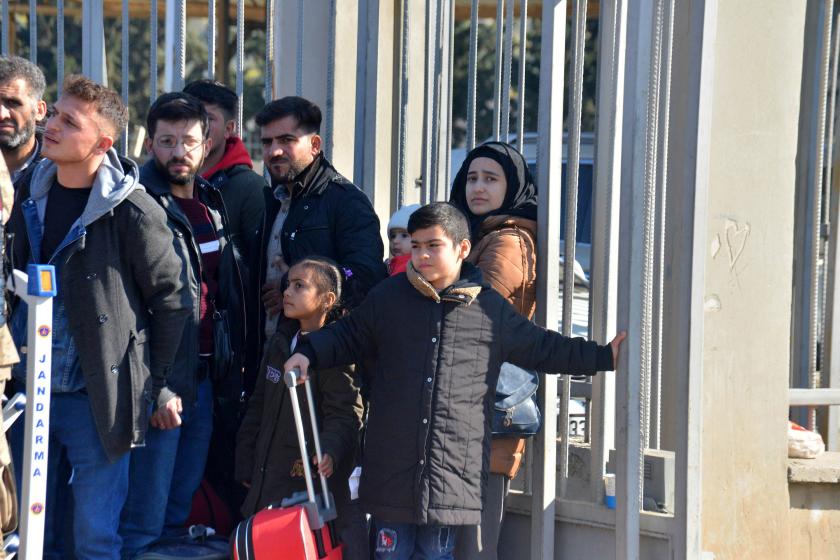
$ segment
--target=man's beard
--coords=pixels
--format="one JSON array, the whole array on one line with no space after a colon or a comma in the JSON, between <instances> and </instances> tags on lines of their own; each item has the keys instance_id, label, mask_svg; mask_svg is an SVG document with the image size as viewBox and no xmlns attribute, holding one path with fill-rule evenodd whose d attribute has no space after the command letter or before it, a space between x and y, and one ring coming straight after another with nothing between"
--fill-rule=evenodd
<instances>
[{"instance_id":1,"label":"man's beard","mask_svg":"<svg viewBox=\"0 0 840 560\"><path fill-rule=\"evenodd\" d=\"M198 170L197 167L192 166L188 161L184 159L170 158L165 164L156 158L155 161L157 169L164 177L168 183L183 186L189 185L193 183ZM188 172L179 174L175 174L169 171L169 166L177 163L186 165L191 170Z\"/></svg>"},{"instance_id":2,"label":"man's beard","mask_svg":"<svg viewBox=\"0 0 840 560\"><path fill-rule=\"evenodd\" d=\"M268 170L274 185L281 184L287 184L293 182L296 177L308 167L309 163L304 164L300 162L293 161L283 157L276 157L270 160ZM288 170L284 173L275 173L270 165L285 162L288 166Z\"/></svg>"},{"instance_id":3,"label":"man's beard","mask_svg":"<svg viewBox=\"0 0 840 560\"><path fill-rule=\"evenodd\" d=\"M16 124L11 118L7 121L3 121L3 124L9 123L15 126L15 131L11 133L0 133L0 150L14 150L25 144L31 139L35 132L36 123L33 114L32 118L25 123L22 129L18 129Z\"/></svg>"}]
</instances>

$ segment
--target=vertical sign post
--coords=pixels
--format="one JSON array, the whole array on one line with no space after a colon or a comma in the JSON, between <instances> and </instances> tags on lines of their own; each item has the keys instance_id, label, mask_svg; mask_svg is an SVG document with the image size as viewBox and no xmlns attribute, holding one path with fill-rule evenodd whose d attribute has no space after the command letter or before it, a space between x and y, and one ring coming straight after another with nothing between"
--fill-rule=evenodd
<instances>
[{"instance_id":1,"label":"vertical sign post","mask_svg":"<svg viewBox=\"0 0 840 560\"><path fill-rule=\"evenodd\" d=\"M27 274L14 270L15 292L28 304L28 337L25 426L24 453L20 518L21 558L41 558L43 554L44 523L46 508L46 491L49 433L51 374L52 320L53 298L57 293L55 269L52 265L28 265Z\"/></svg>"}]
</instances>

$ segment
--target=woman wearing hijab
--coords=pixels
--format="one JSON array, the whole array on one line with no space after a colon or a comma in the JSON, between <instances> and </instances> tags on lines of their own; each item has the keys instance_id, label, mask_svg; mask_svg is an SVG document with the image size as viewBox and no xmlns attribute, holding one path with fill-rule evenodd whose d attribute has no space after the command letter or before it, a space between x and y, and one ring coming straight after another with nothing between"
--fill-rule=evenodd
<instances>
[{"instance_id":1,"label":"woman wearing hijab","mask_svg":"<svg viewBox=\"0 0 840 560\"><path fill-rule=\"evenodd\" d=\"M486 281L512 304L522 315L531 319L535 311L536 299L536 272L537 190L523 155L505 142L489 142L475 148L468 154L453 183L450 202L464 212L470 223L473 248L467 260L480 268ZM499 534L504 513L504 501L509 489L510 480L515 476L520 466L525 445L525 438L501 437L492 439L491 448L490 472L480 526L464 526L456 539L456 559L461 560L496 559Z\"/></svg>"}]
</instances>

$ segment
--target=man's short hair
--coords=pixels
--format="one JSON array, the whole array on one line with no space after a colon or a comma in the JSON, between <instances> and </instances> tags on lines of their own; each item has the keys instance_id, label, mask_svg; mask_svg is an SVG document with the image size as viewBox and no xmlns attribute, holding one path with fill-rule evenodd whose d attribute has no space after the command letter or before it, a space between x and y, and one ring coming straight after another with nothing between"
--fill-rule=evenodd
<instances>
[{"instance_id":1,"label":"man's short hair","mask_svg":"<svg viewBox=\"0 0 840 560\"><path fill-rule=\"evenodd\" d=\"M407 231L411 234L418 230L439 226L443 229L446 236L452 240L455 245L466 239L470 241L470 229L468 221L462 212L453 205L447 202L435 202L421 207L412 214L408 220Z\"/></svg>"},{"instance_id":2,"label":"man's short hair","mask_svg":"<svg viewBox=\"0 0 840 560\"><path fill-rule=\"evenodd\" d=\"M46 85L43 73L38 66L26 59L21 57L12 55L13 56L0 56L0 83L5 83L15 79L22 78L28 85L30 96L36 101L42 99Z\"/></svg>"},{"instance_id":3,"label":"man's short hair","mask_svg":"<svg viewBox=\"0 0 840 560\"><path fill-rule=\"evenodd\" d=\"M209 130L208 113L199 99L189 93L179 92L171 92L164 94L157 98L150 108L147 117L147 127L150 137L154 138L158 121L162 120L172 122L197 120L200 124L203 138L207 137Z\"/></svg>"},{"instance_id":4,"label":"man's short hair","mask_svg":"<svg viewBox=\"0 0 840 560\"><path fill-rule=\"evenodd\" d=\"M264 126L275 121L292 115L296 120L299 128L307 134L312 133L319 133L322 117L320 108L314 103L304 98L295 96L289 96L271 101L260 110L255 117L255 121L258 126Z\"/></svg>"},{"instance_id":5,"label":"man's short hair","mask_svg":"<svg viewBox=\"0 0 840 560\"><path fill-rule=\"evenodd\" d=\"M233 119L236 113L238 98L237 94L223 83L217 81L206 79L202 79L191 82L184 87L183 92L190 94L197 98L204 103L216 105L221 109L227 120Z\"/></svg>"},{"instance_id":6,"label":"man's short hair","mask_svg":"<svg viewBox=\"0 0 840 560\"><path fill-rule=\"evenodd\" d=\"M124 129L128 122L128 110L118 93L114 90L98 83L82 75L76 74L71 74L64 79L62 90L62 96L70 96L93 105L97 113L109 123L114 129L109 132L116 134Z\"/></svg>"}]
</instances>

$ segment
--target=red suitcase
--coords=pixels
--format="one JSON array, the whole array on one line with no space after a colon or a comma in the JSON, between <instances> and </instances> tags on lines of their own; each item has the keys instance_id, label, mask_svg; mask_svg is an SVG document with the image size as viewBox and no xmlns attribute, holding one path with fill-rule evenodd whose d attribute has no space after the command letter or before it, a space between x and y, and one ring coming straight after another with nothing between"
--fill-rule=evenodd
<instances>
[{"instance_id":1,"label":"red suitcase","mask_svg":"<svg viewBox=\"0 0 840 560\"><path fill-rule=\"evenodd\" d=\"M328 489L326 477L320 476L322 494L316 496L296 388L300 372L292 371L284 374L284 380L289 389L301 452L307 491L296 493L279 504L270 506L240 523L231 536L232 559L237 560L264 560L281 558L285 560L342 560L342 546L336 537L333 521L336 517L335 503ZM319 435L314 407L309 405L310 418L316 455L320 464L322 456ZM306 395L309 403L314 403L309 378L305 382Z\"/></svg>"}]
</instances>

